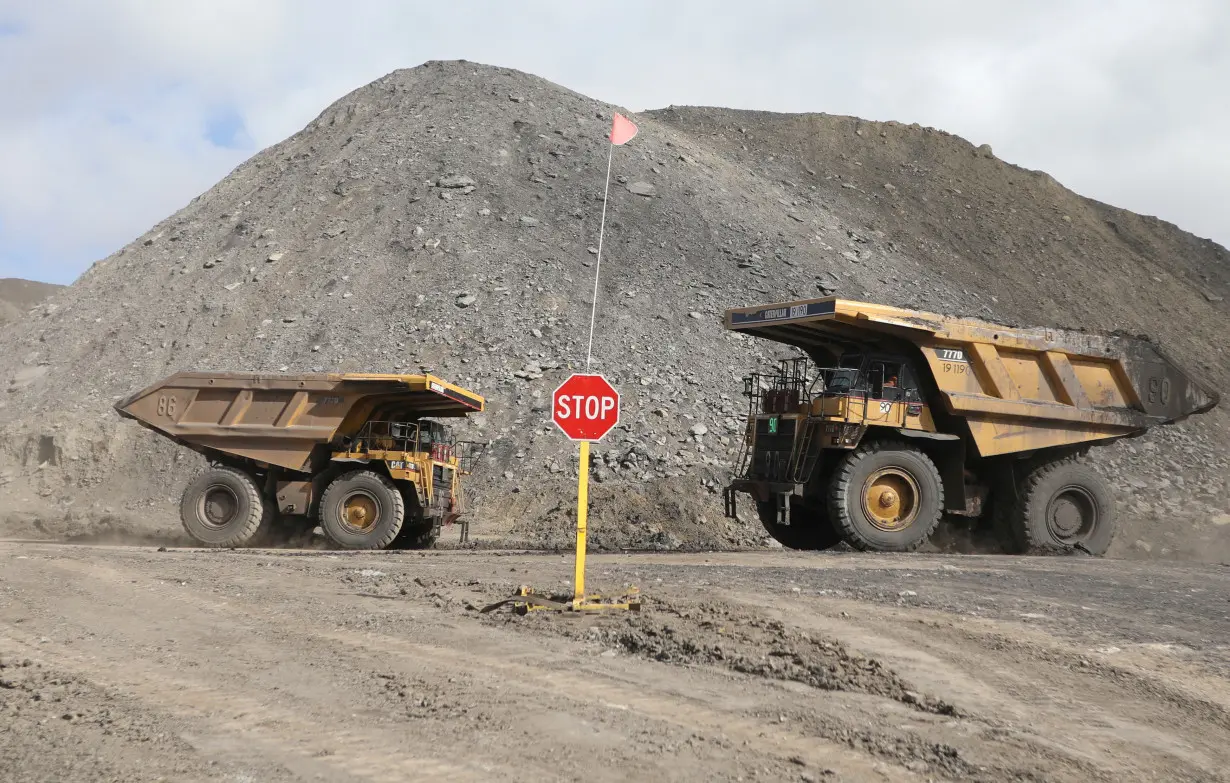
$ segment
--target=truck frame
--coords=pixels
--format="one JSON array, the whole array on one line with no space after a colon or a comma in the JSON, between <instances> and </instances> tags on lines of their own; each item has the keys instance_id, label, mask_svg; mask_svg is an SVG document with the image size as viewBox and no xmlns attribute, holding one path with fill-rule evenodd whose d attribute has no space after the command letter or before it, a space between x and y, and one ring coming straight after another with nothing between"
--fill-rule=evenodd
<instances>
[{"instance_id":1,"label":"truck frame","mask_svg":"<svg viewBox=\"0 0 1230 783\"><path fill-rule=\"evenodd\" d=\"M1092 445L1141 435L1151 427L1178 422L1214 408L1220 397L1183 371L1146 337L1048 328L1022 328L830 297L727 309L725 328L798 348L803 355L782 361L774 373L752 373L743 380L748 409L746 434L725 496L727 517L737 516L736 493L748 493L767 532L787 548L825 550L843 541L860 550L912 551L927 541L945 513L988 521L1012 552L1082 551L1100 555L1109 548L1117 523L1110 484L1083 459Z\"/></svg>"},{"instance_id":2,"label":"truck frame","mask_svg":"<svg viewBox=\"0 0 1230 783\"><path fill-rule=\"evenodd\" d=\"M470 474L471 443L458 442L437 418L460 417L486 410L483 397L431 375L343 374L286 375L182 372L170 376L116 403L119 415L205 456L211 465L183 493L179 511L185 531L202 545L220 547L275 544L317 524L337 546L350 549L423 548L433 545L443 526L462 520L462 540L469 538L460 477Z\"/></svg>"}]
</instances>

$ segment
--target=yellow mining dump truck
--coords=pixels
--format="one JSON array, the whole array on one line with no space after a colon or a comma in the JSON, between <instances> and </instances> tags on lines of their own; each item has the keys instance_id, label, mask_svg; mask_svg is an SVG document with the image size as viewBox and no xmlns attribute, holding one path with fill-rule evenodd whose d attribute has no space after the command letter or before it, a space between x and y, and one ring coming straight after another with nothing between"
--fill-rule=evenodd
<instances>
[{"instance_id":1,"label":"yellow mining dump truck","mask_svg":"<svg viewBox=\"0 0 1230 783\"><path fill-rule=\"evenodd\" d=\"M430 375L339 374L287 375L218 374L183 372L168 377L114 405L120 415L207 457L211 467L186 488L181 501L181 522L189 535L204 545L230 547L274 543L281 536L318 524L338 546L350 549L423 548L433 544L442 526L457 521L463 513L461 476L469 473L469 444L456 441L435 417L461 417L485 410L484 398Z\"/></svg>"},{"instance_id":2,"label":"yellow mining dump truck","mask_svg":"<svg viewBox=\"0 0 1230 783\"><path fill-rule=\"evenodd\" d=\"M912 551L928 539L945 513L988 520L1016 552L1084 551L1103 555L1111 541L1117 520L1107 482L1081 459L1091 445L1139 435L1152 426L1172 423L1215 407L1219 396L1193 379L1144 337L1046 328L1019 328L830 297L726 310L725 328L799 348L806 355L783 361L775 372L746 376L744 392L750 404L745 441L725 496L727 516L736 515L736 492L751 495L766 530L787 548L824 550L843 540L861 550Z\"/></svg>"}]
</instances>

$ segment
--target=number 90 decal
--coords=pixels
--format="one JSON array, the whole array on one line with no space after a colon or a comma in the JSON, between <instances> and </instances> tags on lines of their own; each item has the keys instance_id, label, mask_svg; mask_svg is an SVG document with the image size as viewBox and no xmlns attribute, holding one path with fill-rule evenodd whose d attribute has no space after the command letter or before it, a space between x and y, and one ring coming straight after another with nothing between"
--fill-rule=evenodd
<instances>
[{"instance_id":1,"label":"number 90 decal","mask_svg":"<svg viewBox=\"0 0 1230 783\"><path fill-rule=\"evenodd\" d=\"M1150 404L1155 404L1168 405L1171 394L1171 384L1170 379L1162 377L1154 377L1149 379L1148 390L1148 400Z\"/></svg>"}]
</instances>

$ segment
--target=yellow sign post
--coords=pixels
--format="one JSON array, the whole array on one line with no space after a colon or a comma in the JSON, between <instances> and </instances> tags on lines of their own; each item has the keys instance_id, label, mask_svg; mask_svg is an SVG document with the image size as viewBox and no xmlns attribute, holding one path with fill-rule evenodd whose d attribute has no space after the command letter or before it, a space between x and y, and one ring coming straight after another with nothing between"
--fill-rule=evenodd
<instances>
[{"instance_id":1,"label":"yellow sign post","mask_svg":"<svg viewBox=\"0 0 1230 783\"><path fill-rule=\"evenodd\" d=\"M587 547L588 496L591 440L579 437L579 456L578 497L574 575L574 586L571 598L540 595L528 586L522 586L514 596L484 608L484 613L507 603L512 603L515 610L522 613L534 610L592 611L608 609L640 610L640 592L634 585L623 595L618 598L607 600L596 594L587 596L585 578Z\"/></svg>"},{"instance_id":2,"label":"yellow sign post","mask_svg":"<svg viewBox=\"0 0 1230 783\"><path fill-rule=\"evenodd\" d=\"M525 604L525 610L551 608L587 611L610 609L621 609L640 610L639 590L632 586L625 595L613 600L604 600L598 595L587 595L585 578L587 547L588 496L590 463L590 440L580 440L579 445L579 462L577 519L573 598L567 602L557 602L554 606L539 598L536 605ZM533 592L523 586L521 596L529 597Z\"/></svg>"},{"instance_id":3,"label":"yellow sign post","mask_svg":"<svg viewBox=\"0 0 1230 783\"><path fill-rule=\"evenodd\" d=\"M585 600L585 569L587 538L588 492L590 457L590 442L584 439L580 444L577 523L573 606L578 609Z\"/></svg>"}]
</instances>

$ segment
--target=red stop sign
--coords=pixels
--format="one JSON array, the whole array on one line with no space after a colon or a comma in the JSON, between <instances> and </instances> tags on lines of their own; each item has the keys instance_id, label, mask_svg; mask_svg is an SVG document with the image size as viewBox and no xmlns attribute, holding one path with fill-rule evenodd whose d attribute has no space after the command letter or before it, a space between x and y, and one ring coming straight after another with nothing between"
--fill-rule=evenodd
<instances>
[{"instance_id":1,"label":"red stop sign","mask_svg":"<svg viewBox=\"0 0 1230 783\"><path fill-rule=\"evenodd\" d=\"M619 394L602 375L574 374L562 383L553 393L552 419L568 438L577 441L599 441L618 423L620 410Z\"/></svg>"}]
</instances>

